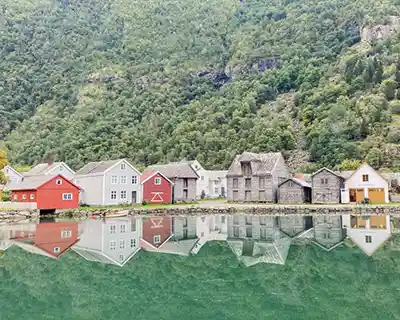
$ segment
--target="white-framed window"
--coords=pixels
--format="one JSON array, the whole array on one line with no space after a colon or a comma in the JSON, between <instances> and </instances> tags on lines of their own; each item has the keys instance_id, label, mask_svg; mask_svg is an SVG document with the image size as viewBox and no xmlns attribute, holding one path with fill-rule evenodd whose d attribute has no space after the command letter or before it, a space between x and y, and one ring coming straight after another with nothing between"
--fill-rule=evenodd
<instances>
[{"instance_id":1,"label":"white-framed window","mask_svg":"<svg viewBox=\"0 0 400 320\"><path fill-rule=\"evenodd\" d=\"M161 243L161 239L160 235L155 235L153 238L153 242L154 244L158 244Z\"/></svg>"},{"instance_id":2,"label":"white-framed window","mask_svg":"<svg viewBox=\"0 0 400 320\"><path fill-rule=\"evenodd\" d=\"M126 229L126 225L125 224L121 224L123 225L120 225L120 233L125 233L127 228Z\"/></svg>"},{"instance_id":3,"label":"white-framed window","mask_svg":"<svg viewBox=\"0 0 400 320\"><path fill-rule=\"evenodd\" d=\"M64 238L68 238L72 237L72 231L70 230L62 230L61 233L61 237Z\"/></svg>"},{"instance_id":4,"label":"white-framed window","mask_svg":"<svg viewBox=\"0 0 400 320\"><path fill-rule=\"evenodd\" d=\"M56 247L53 249L54 253L60 253L60 247Z\"/></svg>"},{"instance_id":5,"label":"white-framed window","mask_svg":"<svg viewBox=\"0 0 400 320\"><path fill-rule=\"evenodd\" d=\"M120 176L120 183L123 184L127 184L127 176Z\"/></svg>"},{"instance_id":6,"label":"white-framed window","mask_svg":"<svg viewBox=\"0 0 400 320\"><path fill-rule=\"evenodd\" d=\"M366 235L365 238L365 242L368 243L372 243L372 236Z\"/></svg>"},{"instance_id":7,"label":"white-framed window","mask_svg":"<svg viewBox=\"0 0 400 320\"><path fill-rule=\"evenodd\" d=\"M201 180L204 181L204 176L201 176Z\"/></svg>"},{"instance_id":8,"label":"white-framed window","mask_svg":"<svg viewBox=\"0 0 400 320\"><path fill-rule=\"evenodd\" d=\"M127 191L121 191L120 194L120 200L127 200Z\"/></svg>"},{"instance_id":9,"label":"white-framed window","mask_svg":"<svg viewBox=\"0 0 400 320\"><path fill-rule=\"evenodd\" d=\"M154 184L157 185L161 185L161 178L160 177L156 177L154 180Z\"/></svg>"},{"instance_id":10,"label":"white-framed window","mask_svg":"<svg viewBox=\"0 0 400 320\"><path fill-rule=\"evenodd\" d=\"M116 225L110 225L109 231L110 229L110 234L115 234L116 232Z\"/></svg>"},{"instance_id":11,"label":"white-framed window","mask_svg":"<svg viewBox=\"0 0 400 320\"><path fill-rule=\"evenodd\" d=\"M110 250L115 250L116 248L116 241L115 240L111 240L110 243Z\"/></svg>"},{"instance_id":12,"label":"white-framed window","mask_svg":"<svg viewBox=\"0 0 400 320\"><path fill-rule=\"evenodd\" d=\"M130 239L130 244L131 248L137 247L136 246L136 239Z\"/></svg>"},{"instance_id":13,"label":"white-framed window","mask_svg":"<svg viewBox=\"0 0 400 320\"><path fill-rule=\"evenodd\" d=\"M362 181L365 182L369 182L369 175L367 174L363 174L362 177Z\"/></svg>"},{"instance_id":14,"label":"white-framed window","mask_svg":"<svg viewBox=\"0 0 400 320\"><path fill-rule=\"evenodd\" d=\"M137 176L132 176L131 183L133 184L137 184L138 178L137 180Z\"/></svg>"},{"instance_id":15,"label":"white-framed window","mask_svg":"<svg viewBox=\"0 0 400 320\"><path fill-rule=\"evenodd\" d=\"M111 177L111 184L117 184L118 182L118 176L114 175L112 176Z\"/></svg>"},{"instance_id":16,"label":"white-framed window","mask_svg":"<svg viewBox=\"0 0 400 320\"><path fill-rule=\"evenodd\" d=\"M62 179L57 179L56 182L57 185L61 185L62 183Z\"/></svg>"},{"instance_id":17,"label":"white-framed window","mask_svg":"<svg viewBox=\"0 0 400 320\"><path fill-rule=\"evenodd\" d=\"M120 240L120 249L124 249L125 247L125 240Z\"/></svg>"},{"instance_id":18,"label":"white-framed window","mask_svg":"<svg viewBox=\"0 0 400 320\"><path fill-rule=\"evenodd\" d=\"M217 188L216 187L214 191L217 195L219 193L219 189Z\"/></svg>"},{"instance_id":19,"label":"white-framed window","mask_svg":"<svg viewBox=\"0 0 400 320\"><path fill-rule=\"evenodd\" d=\"M120 261L124 261L125 260L125 256L122 254L121 253L119 257Z\"/></svg>"},{"instance_id":20,"label":"white-framed window","mask_svg":"<svg viewBox=\"0 0 400 320\"><path fill-rule=\"evenodd\" d=\"M126 170L126 165L123 161L120 165L120 169L122 170Z\"/></svg>"},{"instance_id":21,"label":"white-framed window","mask_svg":"<svg viewBox=\"0 0 400 320\"><path fill-rule=\"evenodd\" d=\"M25 194L23 194L22 199L25 200L27 199L27 195Z\"/></svg>"},{"instance_id":22,"label":"white-framed window","mask_svg":"<svg viewBox=\"0 0 400 320\"><path fill-rule=\"evenodd\" d=\"M35 197L34 194L30 194L30 200L34 200Z\"/></svg>"},{"instance_id":23,"label":"white-framed window","mask_svg":"<svg viewBox=\"0 0 400 320\"><path fill-rule=\"evenodd\" d=\"M117 198L117 191L114 191L114 190L110 192L110 196L111 200L116 200Z\"/></svg>"},{"instance_id":24,"label":"white-framed window","mask_svg":"<svg viewBox=\"0 0 400 320\"><path fill-rule=\"evenodd\" d=\"M73 196L72 193L63 193L62 196L62 200L73 200Z\"/></svg>"},{"instance_id":25,"label":"white-framed window","mask_svg":"<svg viewBox=\"0 0 400 320\"><path fill-rule=\"evenodd\" d=\"M13 198L15 199L13 200L18 200L18 195L16 193Z\"/></svg>"}]
</instances>

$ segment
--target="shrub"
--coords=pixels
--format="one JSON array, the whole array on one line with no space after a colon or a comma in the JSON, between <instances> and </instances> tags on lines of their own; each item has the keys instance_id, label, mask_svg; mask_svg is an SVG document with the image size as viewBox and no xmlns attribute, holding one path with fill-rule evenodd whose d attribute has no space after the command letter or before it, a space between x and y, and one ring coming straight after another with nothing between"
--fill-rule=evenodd
<instances>
[{"instance_id":1,"label":"shrub","mask_svg":"<svg viewBox=\"0 0 400 320\"><path fill-rule=\"evenodd\" d=\"M144 206L148 205L148 202L146 201L142 201L142 205Z\"/></svg>"},{"instance_id":2,"label":"shrub","mask_svg":"<svg viewBox=\"0 0 400 320\"><path fill-rule=\"evenodd\" d=\"M400 116L400 100L394 100L396 101L392 101L390 105L392 110L392 114L399 114Z\"/></svg>"}]
</instances>

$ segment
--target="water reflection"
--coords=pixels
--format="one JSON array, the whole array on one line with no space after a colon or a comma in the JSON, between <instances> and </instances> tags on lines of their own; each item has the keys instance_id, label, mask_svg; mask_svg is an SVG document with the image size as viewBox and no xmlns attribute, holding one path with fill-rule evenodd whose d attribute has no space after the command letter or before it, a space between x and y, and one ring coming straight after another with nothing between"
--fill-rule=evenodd
<instances>
[{"instance_id":1,"label":"water reflection","mask_svg":"<svg viewBox=\"0 0 400 320\"><path fill-rule=\"evenodd\" d=\"M82 258L90 261L114 265L122 267L141 250L158 254L170 254L188 256L197 254L208 241L220 241L226 243L241 264L248 267L260 263L277 264L285 264L291 246L300 244L315 245L326 251L330 251L343 244L346 237L368 255L372 254L389 239L392 233L400 232L400 219L387 216L292 216L224 215L209 215L211 216L163 217L124 217L101 220L71 221L41 221L37 223L30 222L0 226L0 252L4 252L12 246L17 246L28 252L56 259L71 249Z\"/></svg>"}]
</instances>

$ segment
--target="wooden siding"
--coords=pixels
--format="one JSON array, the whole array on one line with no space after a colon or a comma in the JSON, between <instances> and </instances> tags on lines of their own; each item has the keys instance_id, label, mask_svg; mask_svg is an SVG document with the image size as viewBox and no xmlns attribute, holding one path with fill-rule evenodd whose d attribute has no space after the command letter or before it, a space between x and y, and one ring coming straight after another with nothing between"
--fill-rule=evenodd
<instances>
[{"instance_id":1,"label":"wooden siding","mask_svg":"<svg viewBox=\"0 0 400 320\"><path fill-rule=\"evenodd\" d=\"M306 230L306 217L302 216L280 216L282 217L278 217L279 224L280 230L281 230L288 235L288 236L293 237Z\"/></svg>"},{"instance_id":2,"label":"wooden siding","mask_svg":"<svg viewBox=\"0 0 400 320\"><path fill-rule=\"evenodd\" d=\"M197 182L196 180L198 179L193 179L191 178L187 179L188 183L187 187L184 186L184 180L186 180L182 178L178 178L173 181L174 182L173 191L174 197L173 195L174 201L191 201L196 199ZM187 198L185 198L185 190L187 190Z\"/></svg>"},{"instance_id":3,"label":"wooden siding","mask_svg":"<svg viewBox=\"0 0 400 320\"><path fill-rule=\"evenodd\" d=\"M228 201L249 202L274 202L275 198L273 180L272 182L272 177L265 177L265 184L263 188L260 189L259 176L253 176L249 177L227 177L227 197ZM233 179L237 179L238 183L238 187L233 189ZM245 180L251 178L250 186L246 187ZM248 193L248 197L246 200L246 190Z\"/></svg>"},{"instance_id":4,"label":"wooden siding","mask_svg":"<svg viewBox=\"0 0 400 320\"><path fill-rule=\"evenodd\" d=\"M265 230L265 240L270 240L274 239L275 233L277 229L277 217L267 216L259 216L239 215L233 216L231 215L227 217L228 227L228 238L249 238L257 240L261 240L261 229ZM251 229L251 237L247 237L247 229ZM234 229L238 229L238 236L239 237L235 236Z\"/></svg>"},{"instance_id":5,"label":"wooden siding","mask_svg":"<svg viewBox=\"0 0 400 320\"><path fill-rule=\"evenodd\" d=\"M337 176L326 170L322 170L322 171L316 174L312 178L312 203L340 203L340 196L341 190L344 186L343 179ZM327 179L328 184L322 184L321 181L323 179Z\"/></svg>"},{"instance_id":6,"label":"wooden siding","mask_svg":"<svg viewBox=\"0 0 400 320\"><path fill-rule=\"evenodd\" d=\"M306 192L305 188L294 182L290 180L286 181L286 182L279 186L279 203L302 203L306 201Z\"/></svg>"}]
</instances>

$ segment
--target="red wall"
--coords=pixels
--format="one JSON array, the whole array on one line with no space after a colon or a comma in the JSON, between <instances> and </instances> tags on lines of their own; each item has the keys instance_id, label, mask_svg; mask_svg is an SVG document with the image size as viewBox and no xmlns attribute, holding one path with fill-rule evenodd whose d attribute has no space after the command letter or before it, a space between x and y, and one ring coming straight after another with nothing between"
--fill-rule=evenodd
<instances>
[{"instance_id":1,"label":"red wall","mask_svg":"<svg viewBox=\"0 0 400 320\"><path fill-rule=\"evenodd\" d=\"M25 190L21 191L12 191L12 196L11 194L12 200L12 201L21 202L34 202L34 204L37 200L37 191L35 190ZM30 199L30 195L32 194L34 195L34 199L32 200ZM27 199L24 200L23 197L24 193L25 194ZM14 196L17 195L17 199L15 200L14 201Z\"/></svg>"},{"instance_id":2,"label":"red wall","mask_svg":"<svg viewBox=\"0 0 400 320\"><path fill-rule=\"evenodd\" d=\"M143 183L143 200L149 203L159 204L166 203L172 203L172 186L170 182L158 173ZM155 178L161 178L161 185L155 185ZM159 195L154 194L159 192ZM162 199L161 201L160 196Z\"/></svg>"},{"instance_id":3,"label":"red wall","mask_svg":"<svg viewBox=\"0 0 400 320\"><path fill-rule=\"evenodd\" d=\"M78 222L58 222L56 223L42 223L38 224L36 228L36 232L34 241L35 245L50 254L57 257L59 256L73 245L77 241L78 237ZM71 237L67 238L62 238L61 233L65 230L71 230ZM60 247L60 253L54 253L54 248Z\"/></svg>"},{"instance_id":4,"label":"red wall","mask_svg":"<svg viewBox=\"0 0 400 320\"><path fill-rule=\"evenodd\" d=\"M161 244L171 236L172 232L172 217L156 217L148 218L143 218L143 223L142 238L149 243L156 247L160 246ZM153 244L153 238L155 235L159 235L162 241L158 244Z\"/></svg>"}]
</instances>

